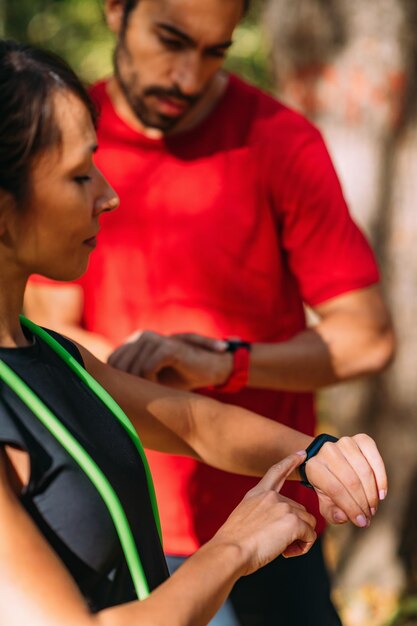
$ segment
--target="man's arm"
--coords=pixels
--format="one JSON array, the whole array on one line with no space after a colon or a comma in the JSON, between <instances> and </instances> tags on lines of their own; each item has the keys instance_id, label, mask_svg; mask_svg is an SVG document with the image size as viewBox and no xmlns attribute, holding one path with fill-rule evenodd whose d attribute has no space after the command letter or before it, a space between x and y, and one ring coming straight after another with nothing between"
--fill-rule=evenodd
<instances>
[{"instance_id":1,"label":"man's arm","mask_svg":"<svg viewBox=\"0 0 417 626\"><path fill-rule=\"evenodd\" d=\"M313 310L319 319L315 325L290 339L279 343L254 343L251 350L248 386L259 388L298 391L309 391L341 381L380 371L388 364L393 354L395 341L391 320L380 293L379 287L375 285L369 288L350 292L322 303ZM222 385L230 376L232 369L232 358L218 339L204 337L194 334L184 334L167 337L151 332L141 334L138 339L125 344L112 354L109 361L113 366L157 382L184 389Z\"/></svg>"},{"instance_id":2,"label":"man's arm","mask_svg":"<svg viewBox=\"0 0 417 626\"><path fill-rule=\"evenodd\" d=\"M249 386L267 388L278 388L297 391L305 391L312 390L341 381L380 371L390 362L394 349L394 335L389 315L381 296L378 286L373 287L344 294L321 304L314 309L318 319L317 324L286 342L275 344L255 344L252 351L249 378Z\"/></svg>"},{"instance_id":3,"label":"man's arm","mask_svg":"<svg viewBox=\"0 0 417 626\"><path fill-rule=\"evenodd\" d=\"M56 331L83 345L104 362L115 348L104 336L85 330L81 326L84 303L82 288L77 285L63 283L50 285L30 282L26 289L24 305L26 315L36 323Z\"/></svg>"}]
</instances>

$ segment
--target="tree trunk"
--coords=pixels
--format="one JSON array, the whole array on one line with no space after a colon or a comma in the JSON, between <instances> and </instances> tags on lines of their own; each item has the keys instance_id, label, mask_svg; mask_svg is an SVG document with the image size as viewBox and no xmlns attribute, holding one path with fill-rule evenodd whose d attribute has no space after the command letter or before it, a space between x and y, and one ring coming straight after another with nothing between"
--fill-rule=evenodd
<instances>
[{"instance_id":1,"label":"tree trunk","mask_svg":"<svg viewBox=\"0 0 417 626\"><path fill-rule=\"evenodd\" d=\"M396 361L389 371L369 381L339 386L322 394L321 403L326 419L334 419L341 434L364 430L376 438L387 464L390 481L390 494L369 530L344 529L339 537L338 581L345 589L371 583L398 590L403 586L405 575L410 587L417 579L417 534L415 530L417 461L415 451L417 436L417 290L417 222L415 206L417 195L417 130L414 116L417 99L417 73L416 48L417 6L413 0L380 0L372 3L359 0L269 0L265 10L265 27L271 41L273 70L279 96L315 121L325 136L354 217L370 236L380 264L385 294L393 315L398 335L398 351Z\"/></svg>"}]
</instances>

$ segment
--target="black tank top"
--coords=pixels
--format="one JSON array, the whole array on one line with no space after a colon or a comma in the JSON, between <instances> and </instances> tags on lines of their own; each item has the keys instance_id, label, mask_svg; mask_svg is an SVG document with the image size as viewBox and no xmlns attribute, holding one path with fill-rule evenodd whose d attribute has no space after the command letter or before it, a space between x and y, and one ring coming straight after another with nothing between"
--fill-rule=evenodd
<instances>
[{"instance_id":1,"label":"black tank top","mask_svg":"<svg viewBox=\"0 0 417 626\"><path fill-rule=\"evenodd\" d=\"M21 496L21 502L41 532L68 569L93 612L133 600L136 596L115 529L107 508L93 485L76 463L16 395L0 380L0 445L8 443L23 449L29 454L31 466L30 481ZM34 344L28 347L9 349L0 347L0 356L36 393L80 442L102 470L117 493L127 515L150 588L153 589L166 579L168 574L153 515L147 488L145 470L134 444L116 419L100 401L46 344L25 329L25 334ZM58 334L48 330L82 365L82 358L76 346Z\"/></svg>"}]
</instances>

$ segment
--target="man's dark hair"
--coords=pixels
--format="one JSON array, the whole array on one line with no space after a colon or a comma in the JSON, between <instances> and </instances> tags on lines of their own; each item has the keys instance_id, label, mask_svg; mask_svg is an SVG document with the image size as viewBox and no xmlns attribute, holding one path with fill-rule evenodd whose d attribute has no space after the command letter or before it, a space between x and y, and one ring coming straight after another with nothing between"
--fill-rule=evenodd
<instances>
[{"instance_id":1,"label":"man's dark hair","mask_svg":"<svg viewBox=\"0 0 417 626\"><path fill-rule=\"evenodd\" d=\"M125 28L126 26L128 21L129 15L134 8L138 4L139 0L124 0L124 6L123 23ZM245 15L248 11L250 7L251 0L243 0L243 14Z\"/></svg>"},{"instance_id":2,"label":"man's dark hair","mask_svg":"<svg viewBox=\"0 0 417 626\"><path fill-rule=\"evenodd\" d=\"M33 159L49 147L58 144L62 137L56 123L53 98L57 91L67 91L75 95L86 106L95 124L96 118L96 111L85 89L74 72L64 61L54 54L28 45L20 44L12 40L0 40L0 188L9 192L19 201L23 200L28 189L30 170Z\"/></svg>"}]
</instances>

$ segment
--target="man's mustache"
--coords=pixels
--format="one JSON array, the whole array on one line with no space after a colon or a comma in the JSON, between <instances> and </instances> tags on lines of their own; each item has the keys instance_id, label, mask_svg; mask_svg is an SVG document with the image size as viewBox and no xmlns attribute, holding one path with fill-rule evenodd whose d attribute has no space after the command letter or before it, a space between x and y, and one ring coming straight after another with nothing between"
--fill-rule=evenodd
<instances>
[{"instance_id":1,"label":"man's mustache","mask_svg":"<svg viewBox=\"0 0 417 626\"><path fill-rule=\"evenodd\" d=\"M169 89L165 89L160 87L148 87L143 94L146 96L154 96L162 98L173 98L178 101L181 101L190 105L194 104L201 98L201 93L193 95L185 95L179 88L175 87Z\"/></svg>"}]
</instances>

